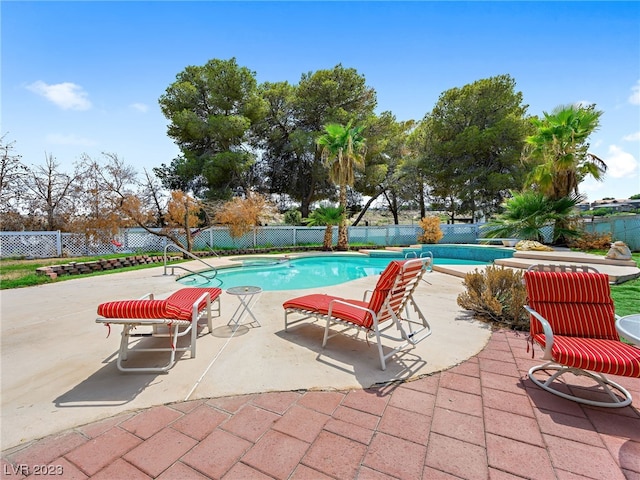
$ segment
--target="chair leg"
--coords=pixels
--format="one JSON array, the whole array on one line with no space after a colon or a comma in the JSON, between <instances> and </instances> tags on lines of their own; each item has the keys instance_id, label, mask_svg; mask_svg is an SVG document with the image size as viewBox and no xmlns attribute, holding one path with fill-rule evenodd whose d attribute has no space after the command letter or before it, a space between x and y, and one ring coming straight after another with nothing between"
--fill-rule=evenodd
<instances>
[{"instance_id":1,"label":"chair leg","mask_svg":"<svg viewBox=\"0 0 640 480\"><path fill-rule=\"evenodd\" d=\"M386 364L385 357L381 340L381 336L379 331L376 327L375 331L377 346L380 360L381 364L381 368L383 371L386 370Z\"/></svg>"},{"instance_id":2,"label":"chair leg","mask_svg":"<svg viewBox=\"0 0 640 480\"><path fill-rule=\"evenodd\" d=\"M192 329L191 330L191 341L190 350L191 358L195 358L196 356L196 343L198 331L198 319L199 317L196 313L196 317L193 321L191 327L187 327Z\"/></svg>"},{"instance_id":3,"label":"chair leg","mask_svg":"<svg viewBox=\"0 0 640 480\"><path fill-rule=\"evenodd\" d=\"M177 350L176 346L179 335L179 325L170 325L168 337L171 342L171 348L135 348L130 350L140 352L147 352L170 351L170 357L168 363L162 367L127 367L123 366L123 362L128 361L129 343L132 335L131 332L136 326L129 324L124 324L121 336L121 340L116 365L119 371L126 372L151 373L166 372L174 365L176 352ZM153 337L155 334L140 334L141 337ZM158 330L154 324L152 329L156 334Z\"/></svg>"},{"instance_id":4,"label":"chair leg","mask_svg":"<svg viewBox=\"0 0 640 480\"><path fill-rule=\"evenodd\" d=\"M331 321L330 318L327 318L323 340L322 344L322 348L324 348L326 345L327 341L329 337L329 333L330 325Z\"/></svg>"},{"instance_id":5,"label":"chair leg","mask_svg":"<svg viewBox=\"0 0 640 480\"><path fill-rule=\"evenodd\" d=\"M541 388L560 397L580 403L593 406L609 408L618 408L628 406L632 401L631 395L625 388L609 379L602 374L557 364L551 361L541 365L533 367L529 370L528 375L532 382ZM589 378L599 385L603 391L611 398L611 401L601 401L591 400L574 395L567 394L553 387L553 383L566 373L570 373L576 376L585 376ZM554 371L545 382L533 375L540 370L549 371Z\"/></svg>"},{"instance_id":6,"label":"chair leg","mask_svg":"<svg viewBox=\"0 0 640 480\"><path fill-rule=\"evenodd\" d=\"M133 326L128 324L125 324L121 333L121 339L118 358L122 360L122 361L126 361L128 357L128 345L130 337L130 332Z\"/></svg>"}]
</instances>

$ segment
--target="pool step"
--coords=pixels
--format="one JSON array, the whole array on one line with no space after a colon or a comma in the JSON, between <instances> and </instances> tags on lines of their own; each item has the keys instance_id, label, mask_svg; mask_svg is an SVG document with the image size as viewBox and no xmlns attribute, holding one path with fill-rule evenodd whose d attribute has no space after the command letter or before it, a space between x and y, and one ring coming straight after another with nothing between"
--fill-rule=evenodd
<instances>
[{"instance_id":1,"label":"pool step","mask_svg":"<svg viewBox=\"0 0 640 480\"><path fill-rule=\"evenodd\" d=\"M595 262L577 255L574 257L570 256L558 257L560 256L547 255L546 257L542 256L526 257L515 257L508 259L496 259L494 264L512 268L527 269L530 265L539 264L559 264L580 266L587 265L596 268L599 272L608 274L610 283L620 283L640 277L640 269L636 266L613 265L607 263ZM547 253L556 253L554 252L544 252Z\"/></svg>"},{"instance_id":2,"label":"pool step","mask_svg":"<svg viewBox=\"0 0 640 480\"><path fill-rule=\"evenodd\" d=\"M512 257L522 259L533 259L542 260L547 263L559 263L568 262L575 263L602 264L620 266L637 267L635 261L631 260L620 260L608 259L604 256L566 250L556 250L552 251L516 251Z\"/></svg>"}]
</instances>

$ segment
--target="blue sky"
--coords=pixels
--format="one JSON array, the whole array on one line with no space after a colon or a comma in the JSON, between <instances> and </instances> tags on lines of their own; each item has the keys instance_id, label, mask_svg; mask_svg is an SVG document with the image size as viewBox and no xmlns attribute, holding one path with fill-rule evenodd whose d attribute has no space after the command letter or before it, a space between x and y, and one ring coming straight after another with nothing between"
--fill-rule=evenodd
<instances>
[{"instance_id":1,"label":"blue sky","mask_svg":"<svg viewBox=\"0 0 640 480\"><path fill-rule=\"evenodd\" d=\"M166 135L167 122L160 111L157 100L187 65L203 65L211 58L236 58L238 63L256 72L258 81L299 81L301 74L342 64L356 69L377 92L379 112L390 110L399 120L420 119L433 108L441 92L495 75L511 74L531 114L541 114L563 104L587 101L603 111L600 130L591 137L591 150L610 166L604 182L585 181L580 188L591 200L607 197L623 198L640 192L640 2L326 2L137 2L59 2L1 1L1 133L15 143L15 150L27 165L41 165L50 153L69 171L83 153L99 158L102 151L115 153L140 171L171 162L179 150Z\"/></svg>"}]
</instances>

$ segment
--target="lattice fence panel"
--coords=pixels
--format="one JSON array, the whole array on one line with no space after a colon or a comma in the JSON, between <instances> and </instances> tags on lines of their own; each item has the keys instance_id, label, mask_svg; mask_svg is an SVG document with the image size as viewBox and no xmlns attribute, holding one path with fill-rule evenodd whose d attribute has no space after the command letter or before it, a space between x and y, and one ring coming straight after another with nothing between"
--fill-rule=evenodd
<instances>
[{"instance_id":1,"label":"lattice fence panel","mask_svg":"<svg viewBox=\"0 0 640 480\"><path fill-rule=\"evenodd\" d=\"M141 228L124 229L115 239L121 246L116 247L116 251L121 252L162 252L167 243L167 238L155 235Z\"/></svg>"},{"instance_id":2,"label":"lattice fence panel","mask_svg":"<svg viewBox=\"0 0 640 480\"><path fill-rule=\"evenodd\" d=\"M227 228L215 227L217 228L212 228L213 238L213 249L215 250L219 249L248 248L253 248L254 242L254 236L253 232L248 233L239 238L232 238Z\"/></svg>"},{"instance_id":3,"label":"lattice fence panel","mask_svg":"<svg viewBox=\"0 0 640 480\"><path fill-rule=\"evenodd\" d=\"M19 257L44 258L57 257L59 254L59 232L2 232L0 239L0 256L4 258Z\"/></svg>"},{"instance_id":4,"label":"lattice fence panel","mask_svg":"<svg viewBox=\"0 0 640 480\"><path fill-rule=\"evenodd\" d=\"M632 251L640 251L640 215L631 215L627 216L595 217L590 221L585 222L585 231L593 233L610 233L612 237L612 241L622 241L626 243Z\"/></svg>"},{"instance_id":5,"label":"lattice fence panel","mask_svg":"<svg viewBox=\"0 0 640 480\"><path fill-rule=\"evenodd\" d=\"M110 241L105 241L104 237L54 232L0 232L0 254L3 258L14 257L24 257L43 258L63 255L71 257L133 252L138 253L162 252L169 241L164 237L158 236L139 228L124 229ZM326 227L280 226L260 227L238 239L232 239L226 227L214 227L194 233L194 249L199 251L226 249L238 249L273 246L306 245L322 245ZM418 225L358 226L349 228L349 243L383 246L403 246L415 244L421 231ZM640 215L596 218L585 222L585 231L612 234L612 239L624 241L633 251L640 251ZM445 237L438 243L449 244L475 244L477 239L487 234L481 224L440 224ZM549 226L542 229L544 243L551 243L553 228ZM337 244L338 228L333 226L333 244Z\"/></svg>"},{"instance_id":6,"label":"lattice fence panel","mask_svg":"<svg viewBox=\"0 0 640 480\"><path fill-rule=\"evenodd\" d=\"M261 227L256 229L256 247L277 247L290 246L294 245L296 230L290 226L284 226L282 227Z\"/></svg>"},{"instance_id":7,"label":"lattice fence panel","mask_svg":"<svg viewBox=\"0 0 640 480\"><path fill-rule=\"evenodd\" d=\"M296 241L295 245L300 246L318 246L323 244L326 227L292 227L295 229ZM333 226L332 230L333 246L337 243L338 228Z\"/></svg>"},{"instance_id":8,"label":"lattice fence panel","mask_svg":"<svg viewBox=\"0 0 640 480\"><path fill-rule=\"evenodd\" d=\"M115 251L115 246L109 242L105 242L102 238L91 235L68 233L61 233L62 249L62 255L68 257L102 255L112 253Z\"/></svg>"},{"instance_id":9,"label":"lattice fence panel","mask_svg":"<svg viewBox=\"0 0 640 480\"><path fill-rule=\"evenodd\" d=\"M356 227L348 227L349 243L357 243L367 245L385 246L389 245L388 238L388 230L386 226L363 226L365 227L358 226ZM415 243L415 241L411 243Z\"/></svg>"},{"instance_id":10,"label":"lattice fence panel","mask_svg":"<svg viewBox=\"0 0 640 480\"><path fill-rule=\"evenodd\" d=\"M439 243L467 243L472 244L477 243L476 239L481 237L479 226L478 224L441 224L440 227L444 235Z\"/></svg>"}]
</instances>

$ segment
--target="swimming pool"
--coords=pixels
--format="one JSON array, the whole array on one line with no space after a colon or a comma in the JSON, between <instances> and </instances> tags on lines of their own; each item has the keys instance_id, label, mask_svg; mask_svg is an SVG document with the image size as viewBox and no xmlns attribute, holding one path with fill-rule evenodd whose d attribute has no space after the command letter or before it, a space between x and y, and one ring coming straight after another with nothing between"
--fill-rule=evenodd
<instances>
[{"instance_id":1,"label":"swimming pool","mask_svg":"<svg viewBox=\"0 0 640 480\"><path fill-rule=\"evenodd\" d=\"M226 289L231 287L249 285L258 286L267 291L274 291L315 288L335 285L367 276L377 275L381 273L392 260L402 258L372 257L364 255L345 255L331 255L309 256L293 258L286 262L271 264L262 263L255 265L248 263L243 266L219 269L215 278L208 282L200 275L190 275L183 277L177 281L187 286L212 286ZM486 265L487 262L441 258L435 258L433 264L440 265L447 264Z\"/></svg>"}]
</instances>

